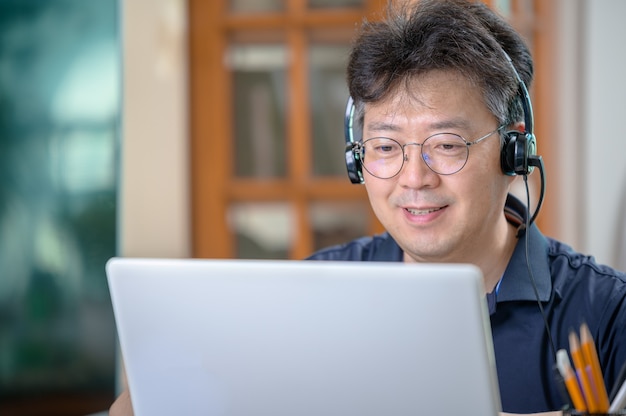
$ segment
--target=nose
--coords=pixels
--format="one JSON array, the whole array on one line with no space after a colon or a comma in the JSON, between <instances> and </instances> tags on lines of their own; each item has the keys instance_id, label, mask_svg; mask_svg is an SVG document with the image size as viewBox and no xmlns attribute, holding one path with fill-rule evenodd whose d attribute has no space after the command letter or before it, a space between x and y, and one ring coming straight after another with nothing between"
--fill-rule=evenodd
<instances>
[{"instance_id":1,"label":"nose","mask_svg":"<svg viewBox=\"0 0 626 416\"><path fill-rule=\"evenodd\" d=\"M422 156L421 148L421 144L415 143L409 143L404 146L404 162L401 170L399 174L399 182L401 186L412 188L434 187L438 182L440 176L429 168Z\"/></svg>"}]
</instances>

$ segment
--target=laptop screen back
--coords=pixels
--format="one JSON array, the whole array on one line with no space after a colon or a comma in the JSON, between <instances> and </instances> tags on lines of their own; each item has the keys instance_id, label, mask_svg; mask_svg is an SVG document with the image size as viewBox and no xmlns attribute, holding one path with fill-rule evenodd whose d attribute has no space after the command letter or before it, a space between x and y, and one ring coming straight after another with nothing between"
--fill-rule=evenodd
<instances>
[{"instance_id":1,"label":"laptop screen back","mask_svg":"<svg viewBox=\"0 0 626 416\"><path fill-rule=\"evenodd\" d=\"M290 261L129 259L115 258L106 266L123 359L136 415L221 415L225 416L390 415L497 415L500 406L490 333L480 271L473 266L388 263Z\"/></svg>"}]
</instances>

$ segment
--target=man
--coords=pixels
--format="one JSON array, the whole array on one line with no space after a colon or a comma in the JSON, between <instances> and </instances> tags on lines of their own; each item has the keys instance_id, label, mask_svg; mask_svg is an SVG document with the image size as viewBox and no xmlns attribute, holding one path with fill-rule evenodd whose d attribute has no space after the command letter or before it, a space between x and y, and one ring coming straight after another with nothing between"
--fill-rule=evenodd
<instances>
[{"instance_id":1,"label":"man","mask_svg":"<svg viewBox=\"0 0 626 416\"><path fill-rule=\"evenodd\" d=\"M608 390L615 386L621 366L626 362L626 276L545 237L530 222L524 204L509 195L516 174L526 177L533 165L541 167L541 159L534 155L531 106L526 92L533 73L531 54L519 35L506 22L482 4L458 0L437 1L423 0L393 8L384 22L365 23L355 43L348 66L348 83L354 107L349 109L347 165L352 181L364 182L372 208L387 232L372 238L365 238L315 253L310 259L334 260L474 263L482 269L489 306L503 410L514 413L530 413L562 409L566 405L554 372L556 350L569 347L569 331L587 322L596 341Z\"/></svg>"},{"instance_id":2,"label":"man","mask_svg":"<svg viewBox=\"0 0 626 416\"><path fill-rule=\"evenodd\" d=\"M488 301L503 411L514 413L555 412L567 404L554 373L556 349L567 348L570 330L586 322L595 340L607 387L612 390L626 357L626 276L572 251L569 247L541 235L521 202L509 195L516 175L527 176L535 165L541 167L540 158L534 155L531 106L525 89L532 79L532 58L522 39L506 22L482 4L459 0L423 0L391 8L385 21L364 23L353 47L348 67L348 83L354 106L348 107L348 143L346 157L350 178L365 185L372 208L387 233L360 239L313 254L310 260L336 260L471 263L482 269ZM129 405L127 394L111 410Z\"/></svg>"}]
</instances>

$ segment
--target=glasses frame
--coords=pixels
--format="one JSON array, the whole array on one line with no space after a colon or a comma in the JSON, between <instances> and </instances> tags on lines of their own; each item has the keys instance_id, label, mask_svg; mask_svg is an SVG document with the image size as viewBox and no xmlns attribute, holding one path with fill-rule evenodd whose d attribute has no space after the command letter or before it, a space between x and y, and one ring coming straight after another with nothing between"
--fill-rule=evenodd
<instances>
[{"instance_id":1,"label":"glasses frame","mask_svg":"<svg viewBox=\"0 0 626 416\"><path fill-rule=\"evenodd\" d=\"M501 131L506 126L499 126L498 128L473 141L469 141L459 134L446 132L436 133L428 137L421 143L413 142L402 144L394 139L382 136L377 136L355 144L355 151L358 152L359 158L364 169L373 176L380 179L390 179L395 177L401 172L404 165L408 160L408 156L404 149L408 146L414 145L420 147L420 156L428 168L433 172L442 176L447 176L455 174L462 170L465 166L469 158L469 147L476 144L480 143L494 134ZM466 155L464 163L455 171L448 173L440 173L430 166L423 153L424 144L431 138L442 134L446 134L455 136L461 139L466 146ZM386 177L379 176L371 172L365 165L365 157L364 153L365 149L365 145L369 140L384 139L390 140L398 144L402 151L402 161L397 172L390 176Z\"/></svg>"}]
</instances>

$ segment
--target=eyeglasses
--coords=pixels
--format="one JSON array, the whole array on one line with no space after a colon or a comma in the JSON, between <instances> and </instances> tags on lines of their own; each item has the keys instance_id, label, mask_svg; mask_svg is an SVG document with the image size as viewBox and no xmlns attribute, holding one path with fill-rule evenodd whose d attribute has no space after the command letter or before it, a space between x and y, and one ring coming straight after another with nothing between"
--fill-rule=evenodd
<instances>
[{"instance_id":1,"label":"eyeglasses","mask_svg":"<svg viewBox=\"0 0 626 416\"><path fill-rule=\"evenodd\" d=\"M383 137L371 138L355 145L363 167L372 175L381 179L388 179L397 175L409 157L405 151L406 146L413 145L421 147L421 157L429 168L434 172L440 175L449 175L459 172L465 165L468 159L470 146L477 144L500 130L504 127L502 126L474 141L470 142L459 135L451 133L438 133L428 137L421 143L408 143L403 145L394 139Z\"/></svg>"}]
</instances>

